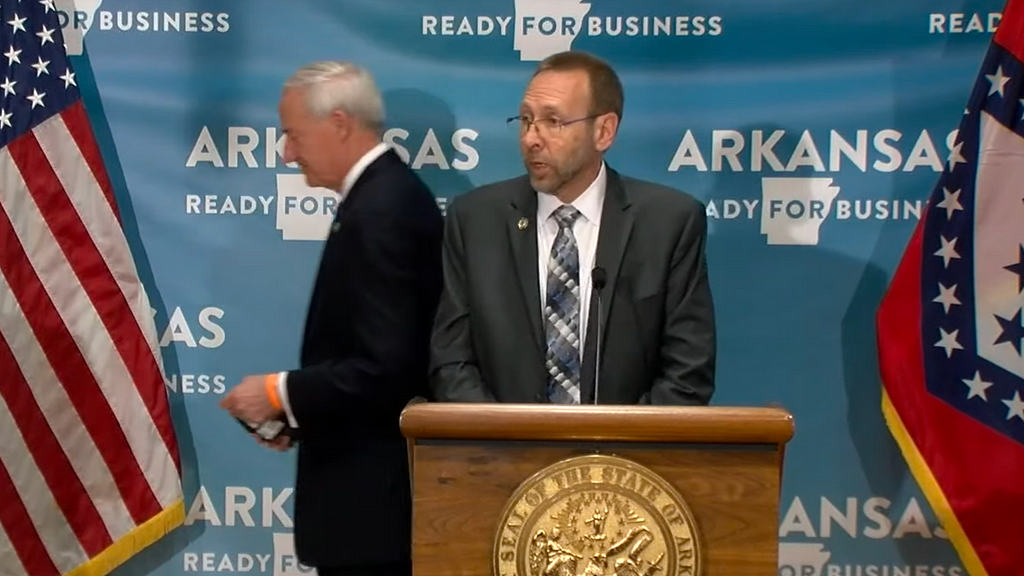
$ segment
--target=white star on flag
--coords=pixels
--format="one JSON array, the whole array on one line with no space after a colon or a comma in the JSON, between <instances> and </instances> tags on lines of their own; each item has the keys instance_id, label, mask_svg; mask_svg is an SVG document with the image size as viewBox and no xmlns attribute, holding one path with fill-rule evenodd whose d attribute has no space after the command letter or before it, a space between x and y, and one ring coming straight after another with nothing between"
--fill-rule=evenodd
<instances>
[{"instance_id":1,"label":"white star on flag","mask_svg":"<svg viewBox=\"0 0 1024 576\"><path fill-rule=\"evenodd\" d=\"M49 74L48 69L49 61L43 61L40 56L36 64L32 64L31 67L36 69L37 73L37 77L43 74Z\"/></svg>"},{"instance_id":2,"label":"white star on flag","mask_svg":"<svg viewBox=\"0 0 1024 576\"><path fill-rule=\"evenodd\" d=\"M1017 417L1024 421L1024 403L1021 399L1018 391L1015 391L1012 399L1008 400L1001 400L1008 408L1006 419L1007 421L1014 417Z\"/></svg>"},{"instance_id":3,"label":"white star on flag","mask_svg":"<svg viewBox=\"0 0 1024 576\"><path fill-rule=\"evenodd\" d=\"M957 240L955 237L951 240L947 240L943 235L940 239L942 247L936 252L935 251L934 255L943 257L944 267L948 267L949 263L951 259L959 259L960 255L956 252L955 247Z\"/></svg>"},{"instance_id":4,"label":"white star on flag","mask_svg":"<svg viewBox=\"0 0 1024 576\"><path fill-rule=\"evenodd\" d=\"M950 193L949 188L943 188L944 199L936 205L938 207L946 209L947 219L951 219L953 214L957 210L962 210L963 208L959 203L958 197L960 193L959 189Z\"/></svg>"},{"instance_id":5,"label":"white star on flag","mask_svg":"<svg viewBox=\"0 0 1024 576\"><path fill-rule=\"evenodd\" d=\"M999 96L1004 96L1005 85L1010 79L1010 77L1004 75L1002 69L1002 65L997 68L996 74L989 74L985 76L991 84L988 94L989 96L998 92Z\"/></svg>"},{"instance_id":6,"label":"white star on flag","mask_svg":"<svg viewBox=\"0 0 1024 576\"><path fill-rule=\"evenodd\" d=\"M962 381L969 389L967 399L978 397L987 402L986 390L993 385L992 383L983 381L980 375L980 371L975 371L974 379L962 379Z\"/></svg>"},{"instance_id":7,"label":"white star on flag","mask_svg":"<svg viewBox=\"0 0 1024 576\"><path fill-rule=\"evenodd\" d=\"M41 38L41 45L45 45L47 42L54 43L52 36L56 30L47 29L44 24L41 31L35 34Z\"/></svg>"},{"instance_id":8,"label":"white star on flag","mask_svg":"<svg viewBox=\"0 0 1024 576\"><path fill-rule=\"evenodd\" d=\"M7 23L12 26L13 32L22 31L27 31L24 26L24 22L28 19L22 18L15 14L14 19L13 19Z\"/></svg>"},{"instance_id":9,"label":"white star on flag","mask_svg":"<svg viewBox=\"0 0 1024 576\"><path fill-rule=\"evenodd\" d=\"M951 306L961 304L955 295L956 284L949 288L946 288L940 281L939 286L939 296L932 301L943 304L944 311L948 314L949 310Z\"/></svg>"},{"instance_id":10,"label":"white star on flag","mask_svg":"<svg viewBox=\"0 0 1024 576\"><path fill-rule=\"evenodd\" d=\"M77 85L74 78L75 74L68 70L63 75L59 77L61 79L65 81L65 89L73 85Z\"/></svg>"},{"instance_id":11,"label":"white star on flag","mask_svg":"<svg viewBox=\"0 0 1024 576\"><path fill-rule=\"evenodd\" d=\"M959 330L957 329L947 333L945 330L940 328L940 341L935 344L935 347L943 348L946 352L947 358L951 357L953 350L963 350L963 347L957 342L957 338Z\"/></svg>"},{"instance_id":12,"label":"white star on flag","mask_svg":"<svg viewBox=\"0 0 1024 576\"><path fill-rule=\"evenodd\" d=\"M962 142L957 142L951 149L947 159L948 169L951 173L958 164L967 162L961 151L963 144Z\"/></svg>"},{"instance_id":13,"label":"white star on flag","mask_svg":"<svg viewBox=\"0 0 1024 576\"><path fill-rule=\"evenodd\" d=\"M40 93L34 88L32 95L25 97L32 102L32 108L34 109L35 107L44 105L43 102L43 98L45 97L45 93Z\"/></svg>"},{"instance_id":14,"label":"white star on flag","mask_svg":"<svg viewBox=\"0 0 1024 576\"><path fill-rule=\"evenodd\" d=\"M7 53L3 54L8 58L8 66L12 66L15 62L21 64L19 56L22 50L15 50L13 44L9 49Z\"/></svg>"}]
</instances>

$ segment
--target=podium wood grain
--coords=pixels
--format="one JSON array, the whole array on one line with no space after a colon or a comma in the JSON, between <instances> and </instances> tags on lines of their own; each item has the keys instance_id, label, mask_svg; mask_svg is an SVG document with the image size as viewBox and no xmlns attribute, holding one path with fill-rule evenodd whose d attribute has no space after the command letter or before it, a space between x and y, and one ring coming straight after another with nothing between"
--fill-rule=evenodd
<instances>
[{"instance_id":1,"label":"podium wood grain","mask_svg":"<svg viewBox=\"0 0 1024 576\"><path fill-rule=\"evenodd\" d=\"M679 420L687 409L647 411L648 419L627 410L573 409L515 410L477 406L475 410L454 405L423 405L415 407L437 411L403 415L403 429L410 438L413 489L413 576L491 576L494 539L504 507L518 485L544 467L572 456L598 453L625 457L651 469L675 487L694 513L703 553L702 575L763 576L777 574L777 525L782 445L792 433L792 421L783 410L763 409L690 410L700 415L684 423ZM578 418L576 426L564 424Z\"/></svg>"}]
</instances>

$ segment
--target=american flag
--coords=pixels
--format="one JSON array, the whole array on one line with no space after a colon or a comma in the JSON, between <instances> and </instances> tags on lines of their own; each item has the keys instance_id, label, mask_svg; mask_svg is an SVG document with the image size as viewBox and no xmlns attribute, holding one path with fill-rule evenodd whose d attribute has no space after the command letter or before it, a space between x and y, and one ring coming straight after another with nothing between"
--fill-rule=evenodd
<instances>
[{"instance_id":1,"label":"american flag","mask_svg":"<svg viewBox=\"0 0 1024 576\"><path fill-rule=\"evenodd\" d=\"M1019 576L1024 568L1024 343L1024 66L1024 0L1009 0L976 80L945 167L878 312L877 323L881 374L884 386L883 409L886 420L915 477L946 530L969 575Z\"/></svg>"},{"instance_id":2,"label":"american flag","mask_svg":"<svg viewBox=\"0 0 1024 576\"><path fill-rule=\"evenodd\" d=\"M0 0L0 209L0 573L36 576L105 574L184 521L179 455L171 420L152 314L125 238L112 191L66 51L53 0Z\"/></svg>"}]
</instances>

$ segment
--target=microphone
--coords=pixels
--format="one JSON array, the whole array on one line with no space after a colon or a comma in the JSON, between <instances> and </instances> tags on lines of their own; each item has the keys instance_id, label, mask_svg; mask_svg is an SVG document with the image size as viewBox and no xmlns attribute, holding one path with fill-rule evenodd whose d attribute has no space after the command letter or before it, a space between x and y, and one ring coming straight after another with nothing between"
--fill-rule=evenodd
<instances>
[{"instance_id":1,"label":"microphone","mask_svg":"<svg viewBox=\"0 0 1024 576\"><path fill-rule=\"evenodd\" d=\"M595 371L594 404L598 404L598 396L602 354L602 318L601 293L607 282L607 272L601 267L596 267L592 269L591 279L593 291L596 295L598 300L597 313L597 337L596 348Z\"/></svg>"}]
</instances>

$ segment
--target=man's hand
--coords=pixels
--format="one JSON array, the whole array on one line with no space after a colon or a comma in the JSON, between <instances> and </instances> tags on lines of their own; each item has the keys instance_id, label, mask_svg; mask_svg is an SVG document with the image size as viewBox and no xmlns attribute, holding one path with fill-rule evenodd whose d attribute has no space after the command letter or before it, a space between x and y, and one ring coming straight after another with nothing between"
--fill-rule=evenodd
<instances>
[{"instance_id":1,"label":"man's hand","mask_svg":"<svg viewBox=\"0 0 1024 576\"><path fill-rule=\"evenodd\" d=\"M226 410L233 416L247 422L264 422L280 415L282 411L273 407L266 390L265 377L251 375L246 377L228 393L220 403L221 407Z\"/></svg>"},{"instance_id":2,"label":"man's hand","mask_svg":"<svg viewBox=\"0 0 1024 576\"><path fill-rule=\"evenodd\" d=\"M264 447L282 452L289 450L294 445L291 437L283 434L270 441L265 440L257 435L253 434L252 436L256 439L258 443Z\"/></svg>"}]
</instances>

